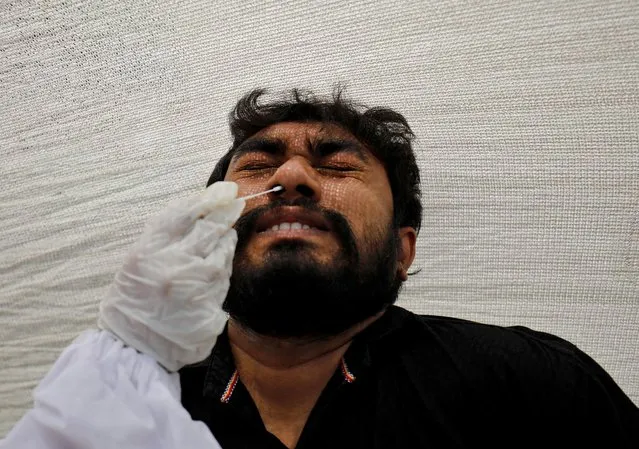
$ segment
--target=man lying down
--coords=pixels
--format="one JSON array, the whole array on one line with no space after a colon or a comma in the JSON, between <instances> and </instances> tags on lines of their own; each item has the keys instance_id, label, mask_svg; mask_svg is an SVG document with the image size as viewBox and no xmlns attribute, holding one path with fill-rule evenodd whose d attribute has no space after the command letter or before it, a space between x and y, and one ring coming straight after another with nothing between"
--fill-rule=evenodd
<instances>
[{"instance_id":1,"label":"man lying down","mask_svg":"<svg viewBox=\"0 0 639 449\"><path fill-rule=\"evenodd\" d=\"M34 406L0 444L1 448L154 448L389 448L572 447L639 448L639 410L602 368L575 346L554 336L521 327L499 327L450 318L416 315L393 304L415 258L415 244L421 221L419 175L411 143L414 135L403 116L389 109L360 107L346 100L339 91L329 99L293 90L287 98L265 103L259 89L241 99L231 115L232 148L217 164L204 193L174 203L149 223L132 249L99 308L99 330L87 330L66 349L34 392Z\"/></svg>"}]
</instances>

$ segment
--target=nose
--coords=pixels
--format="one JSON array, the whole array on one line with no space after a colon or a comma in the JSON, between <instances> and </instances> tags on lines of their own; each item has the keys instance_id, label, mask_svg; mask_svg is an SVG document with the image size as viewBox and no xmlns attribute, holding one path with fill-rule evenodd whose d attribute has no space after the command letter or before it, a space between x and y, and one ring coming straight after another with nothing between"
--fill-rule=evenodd
<instances>
[{"instance_id":1,"label":"nose","mask_svg":"<svg viewBox=\"0 0 639 449\"><path fill-rule=\"evenodd\" d=\"M269 188L273 188L277 185L284 187L284 191L275 192L268 194L272 199L279 197L289 200L293 200L300 197L310 198L316 202L320 202L321 190L320 184L317 178L317 174L306 159L300 156L295 156L290 159L280 166L269 181Z\"/></svg>"}]
</instances>

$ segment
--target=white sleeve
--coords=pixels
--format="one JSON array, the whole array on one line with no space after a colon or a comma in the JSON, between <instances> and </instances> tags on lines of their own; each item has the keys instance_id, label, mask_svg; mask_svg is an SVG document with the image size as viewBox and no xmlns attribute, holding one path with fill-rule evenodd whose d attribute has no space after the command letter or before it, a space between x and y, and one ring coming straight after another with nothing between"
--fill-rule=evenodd
<instances>
[{"instance_id":1,"label":"white sleeve","mask_svg":"<svg viewBox=\"0 0 639 449\"><path fill-rule=\"evenodd\" d=\"M205 424L193 420L181 404L179 374L167 372L152 358L124 345L109 332L91 330L83 333L63 352L50 371L34 391L34 405L0 443L0 449L36 448L41 449L179 449L220 449L219 445Z\"/></svg>"}]
</instances>

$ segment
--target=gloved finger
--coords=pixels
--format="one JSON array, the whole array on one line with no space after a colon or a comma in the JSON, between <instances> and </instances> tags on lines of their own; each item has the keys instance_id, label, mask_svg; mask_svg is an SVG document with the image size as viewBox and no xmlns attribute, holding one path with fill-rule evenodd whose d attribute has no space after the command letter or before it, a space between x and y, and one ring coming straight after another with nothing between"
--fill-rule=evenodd
<instances>
[{"instance_id":1,"label":"gloved finger","mask_svg":"<svg viewBox=\"0 0 639 449\"><path fill-rule=\"evenodd\" d=\"M227 204L216 207L206 218L196 221L194 225L182 242L183 250L189 253L203 258L208 256L212 251L221 235L227 232L239 217L244 207L244 200L235 200Z\"/></svg>"},{"instance_id":2,"label":"gloved finger","mask_svg":"<svg viewBox=\"0 0 639 449\"><path fill-rule=\"evenodd\" d=\"M180 250L195 257L204 258L211 253L207 249L212 247L221 236L230 229L230 227L220 224L203 220L197 220L193 227L182 241L176 241L173 245L180 248Z\"/></svg>"},{"instance_id":3,"label":"gloved finger","mask_svg":"<svg viewBox=\"0 0 639 449\"><path fill-rule=\"evenodd\" d=\"M147 291L152 289L157 299L179 300L179 298L191 298L198 295L198 289L201 285L210 283L214 278L217 283L221 279L230 277L235 249L237 241L237 234L235 230L230 228L207 243L210 247L180 248L185 242L177 242L168 247L162 249L150 256L141 257L137 261L137 266L131 268L141 279L145 279L144 287ZM202 252L202 254L192 254L191 251ZM206 255L202 250L207 251Z\"/></svg>"},{"instance_id":4,"label":"gloved finger","mask_svg":"<svg viewBox=\"0 0 639 449\"><path fill-rule=\"evenodd\" d=\"M199 256L204 257L207 253L201 254L200 248L206 245L228 229L232 227L240 216L246 204L243 199L233 199L228 202L220 203L213 201L208 203L200 204L191 211L191 214L196 215L197 219L189 229L185 238L185 245L192 247L192 249L185 249L192 253L196 252L200 252Z\"/></svg>"},{"instance_id":5,"label":"gloved finger","mask_svg":"<svg viewBox=\"0 0 639 449\"><path fill-rule=\"evenodd\" d=\"M210 255L204 259L204 264L207 268L209 275L209 282L214 283L220 282L231 277L232 272L233 260L235 255L235 251L237 243L237 234L235 229L231 229L216 241L215 247L211 250Z\"/></svg>"},{"instance_id":6,"label":"gloved finger","mask_svg":"<svg viewBox=\"0 0 639 449\"><path fill-rule=\"evenodd\" d=\"M201 247L182 249L183 242L176 242L169 246L161 249L153 254L132 255L127 266L127 277L135 277L130 282L126 279L120 280L121 286L134 291L128 293L133 296L147 297L151 296L159 300L174 300L180 298L188 298L196 295L197 291L193 290L199 284L205 284L211 282L212 273L219 270L219 275L215 278L230 277L232 260L237 239L235 229L227 229L225 233L208 242L212 250L204 254ZM194 251L202 254L193 254Z\"/></svg>"},{"instance_id":7,"label":"gloved finger","mask_svg":"<svg viewBox=\"0 0 639 449\"><path fill-rule=\"evenodd\" d=\"M201 245L198 249L199 250L198 255L205 259L213 254L228 250L235 252L235 249L237 241L237 235L235 229L231 228L228 228L214 239L210 239L207 241L202 240ZM228 238L232 238L233 242L228 242Z\"/></svg>"},{"instance_id":8,"label":"gloved finger","mask_svg":"<svg viewBox=\"0 0 639 449\"><path fill-rule=\"evenodd\" d=\"M177 267L189 266L198 260L190 255L171 247L164 248L152 255L144 255L134 258L131 264L126 268L128 272L157 285L159 288L171 279L172 273Z\"/></svg>"},{"instance_id":9,"label":"gloved finger","mask_svg":"<svg viewBox=\"0 0 639 449\"><path fill-rule=\"evenodd\" d=\"M204 218L215 210L236 200L238 191L238 185L233 182L217 182L208 187L201 197L201 201L197 202L190 210L189 213L193 221Z\"/></svg>"},{"instance_id":10,"label":"gloved finger","mask_svg":"<svg viewBox=\"0 0 639 449\"><path fill-rule=\"evenodd\" d=\"M153 221L153 226L152 231L162 230L168 234L173 238L178 238L186 234L198 219L202 219L217 207L226 205L237 198L238 186L232 182L216 182L210 186L203 192L198 193L185 200L171 202L169 206Z\"/></svg>"},{"instance_id":11,"label":"gloved finger","mask_svg":"<svg viewBox=\"0 0 639 449\"><path fill-rule=\"evenodd\" d=\"M203 258L209 254L204 248L210 246L210 243L216 240L231 227L226 224L221 224L203 219L195 222L185 236L178 236L172 235L163 230L159 229L143 234L134 247L133 251L149 256L155 255L159 252L171 247L171 251L180 251L184 253Z\"/></svg>"},{"instance_id":12,"label":"gloved finger","mask_svg":"<svg viewBox=\"0 0 639 449\"><path fill-rule=\"evenodd\" d=\"M169 301L179 307L178 303L189 302L200 296L204 293L209 290L208 278L211 276L204 269L203 264L199 263L188 266L184 266L172 273L171 279L168 283L168 287L166 292L166 296ZM182 304L183 309L187 304ZM186 308L183 312L186 313Z\"/></svg>"},{"instance_id":13,"label":"gloved finger","mask_svg":"<svg viewBox=\"0 0 639 449\"><path fill-rule=\"evenodd\" d=\"M171 245L176 239L176 238L163 229L159 228L160 224L153 227L149 226L134 245L131 251L144 255L151 255Z\"/></svg>"},{"instance_id":14,"label":"gloved finger","mask_svg":"<svg viewBox=\"0 0 639 449\"><path fill-rule=\"evenodd\" d=\"M165 208L156 215L147 220L143 233L143 235L165 232L168 236L170 230L178 230L181 228L187 228L191 222L189 215L190 211L199 203L203 201L203 191L186 198L181 198L172 200L167 204Z\"/></svg>"},{"instance_id":15,"label":"gloved finger","mask_svg":"<svg viewBox=\"0 0 639 449\"><path fill-rule=\"evenodd\" d=\"M245 207L246 203L244 199L235 199L225 204L221 204L211 209L207 215L203 219L204 221L222 224L227 227L232 227L240 216Z\"/></svg>"}]
</instances>

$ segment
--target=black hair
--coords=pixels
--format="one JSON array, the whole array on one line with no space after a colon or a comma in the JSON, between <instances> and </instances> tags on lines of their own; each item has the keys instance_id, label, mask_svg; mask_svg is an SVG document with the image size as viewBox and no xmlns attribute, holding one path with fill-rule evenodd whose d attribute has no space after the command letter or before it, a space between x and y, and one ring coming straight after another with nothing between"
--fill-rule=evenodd
<instances>
[{"instance_id":1,"label":"black hair","mask_svg":"<svg viewBox=\"0 0 639 449\"><path fill-rule=\"evenodd\" d=\"M236 148L253 135L266 127L282 122L319 122L336 124L347 130L370 149L373 153L384 165L392 191L394 208L394 225L398 227L411 226L418 232L421 226L422 212L419 172L412 146L412 142L415 136L403 115L388 108L376 107L369 108L345 99L343 95L343 87L337 86L331 98L318 98L310 92L294 88L281 100L262 104L257 101L266 93L266 89L256 89L243 96L229 115L229 121L233 142L231 148L218 162L208 181L207 186L215 182L223 180Z\"/></svg>"}]
</instances>

